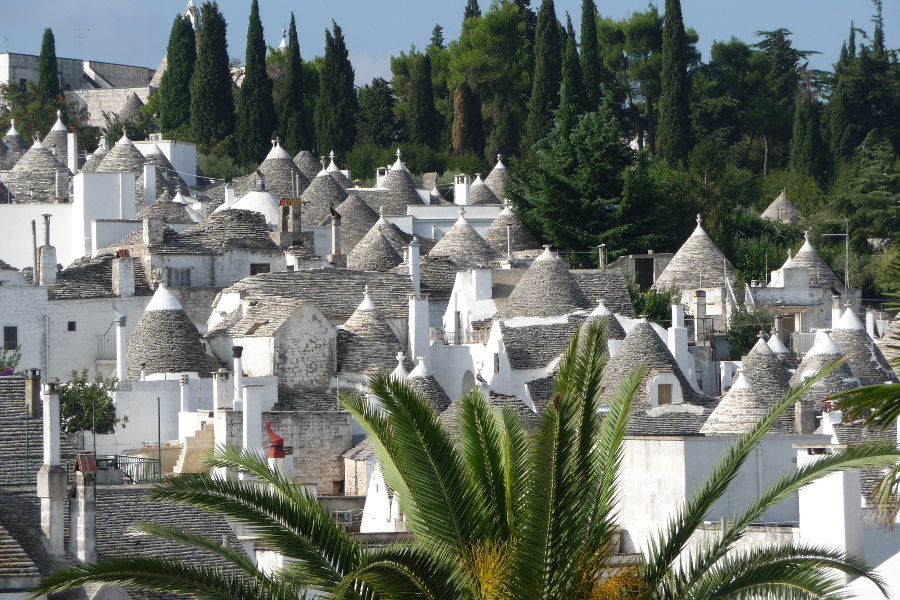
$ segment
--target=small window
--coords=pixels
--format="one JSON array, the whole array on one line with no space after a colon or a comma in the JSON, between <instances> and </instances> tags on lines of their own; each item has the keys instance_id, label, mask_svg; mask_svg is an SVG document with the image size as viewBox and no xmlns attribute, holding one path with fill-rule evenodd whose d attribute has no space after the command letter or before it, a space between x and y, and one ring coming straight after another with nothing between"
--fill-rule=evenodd
<instances>
[{"instance_id":1,"label":"small window","mask_svg":"<svg viewBox=\"0 0 900 600\"><path fill-rule=\"evenodd\" d=\"M252 263L250 266L250 272L251 276L270 272L270 265L267 263Z\"/></svg>"},{"instance_id":2,"label":"small window","mask_svg":"<svg viewBox=\"0 0 900 600\"><path fill-rule=\"evenodd\" d=\"M180 269L172 268L168 268L167 271L168 277L168 281L167 283L168 287L191 287L191 268L185 268Z\"/></svg>"},{"instance_id":3,"label":"small window","mask_svg":"<svg viewBox=\"0 0 900 600\"><path fill-rule=\"evenodd\" d=\"M672 402L672 384L658 384L658 406L666 405L670 405Z\"/></svg>"},{"instance_id":4,"label":"small window","mask_svg":"<svg viewBox=\"0 0 900 600\"><path fill-rule=\"evenodd\" d=\"M292 272L295 270L295 266L293 265L288 265L287 264L286 269L288 272Z\"/></svg>"},{"instance_id":5,"label":"small window","mask_svg":"<svg viewBox=\"0 0 900 600\"><path fill-rule=\"evenodd\" d=\"M6 326L3 328L4 338L4 350L15 350L18 346L17 326Z\"/></svg>"},{"instance_id":6,"label":"small window","mask_svg":"<svg viewBox=\"0 0 900 600\"><path fill-rule=\"evenodd\" d=\"M68 321L67 326L67 331L71 332L75 332L76 330L76 321Z\"/></svg>"},{"instance_id":7,"label":"small window","mask_svg":"<svg viewBox=\"0 0 900 600\"><path fill-rule=\"evenodd\" d=\"M494 353L494 373L499 373L500 371L500 354L498 353Z\"/></svg>"}]
</instances>

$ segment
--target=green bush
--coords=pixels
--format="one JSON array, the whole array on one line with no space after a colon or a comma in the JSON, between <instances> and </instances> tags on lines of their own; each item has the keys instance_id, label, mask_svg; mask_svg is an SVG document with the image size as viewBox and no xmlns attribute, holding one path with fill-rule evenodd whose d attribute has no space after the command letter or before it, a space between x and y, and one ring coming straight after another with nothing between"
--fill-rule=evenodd
<instances>
[{"instance_id":1,"label":"green bush","mask_svg":"<svg viewBox=\"0 0 900 600\"><path fill-rule=\"evenodd\" d=\"M746 355L756 342L760 331L769 332L772 328L774 320L773 315L763 310L747 310L746 312L737 310L732 311L730 326L724 335L731 348L730 359L735 360L740 360L742 356Z\"/></svg>"},{"instance_id":2,"label":"green bush","mask_svg":"<svg viewBox=\"0 0 900 600\"><path fill-rule=\"evenodd\" d=\"M99 375L90 383L87 376L87 368L80 371L72 370L71 381L59 385L60 407L60 415L63 428L67 433L89 430L95 433L112 433L116 425L122 422L127 422L127 417L119 420L116 416L115 406L109 393L115 390L118 382L115 377L107 378Z\"/></svg>"},{"instance_id":3,"label":"green bush","mask_svg":"<svg viewBox=\"0 0 900 600\"><path fill-rule=\"evenodd\" d=\"M372 144L358 144L346 155L345 160L351 170L353 178L362 180L366 182L371 179L374 185L375 169L389 166L396 158L390 149Z\"/></svg>"}]
</instances>

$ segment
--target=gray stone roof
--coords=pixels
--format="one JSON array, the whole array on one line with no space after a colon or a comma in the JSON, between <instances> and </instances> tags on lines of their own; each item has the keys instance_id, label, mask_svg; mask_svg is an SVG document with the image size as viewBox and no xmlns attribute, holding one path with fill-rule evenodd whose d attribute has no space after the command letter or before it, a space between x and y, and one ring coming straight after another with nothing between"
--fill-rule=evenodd
<instances>
[{"instance_id":1,"label":"gray stone roof","mask_svg":"<svg viewBox=\"0 0 900 600\"><path fill-rule=\"evenodd\" d=\"M485 183L478 173L475 180L470 187L470 204L475 205L495 205L502 204L502 202Z\"/></svg>"},{"instance_id":2,"label":"gray stone roof","mask_svg":"<svg viewBox=\"0 0 900 600\"><path fill-rule=\"evenodd\" d=\"M330 177L327 172L322 172L312 180L300 197L306 202L306 221L311 224L320 224L325 220L330 218L330 208L344 202L348 197L347 192Z\"/></svg>"},{"instance_id":3,"label":"gray stone roof","mask_svg":"<svg viewBox=\"0 0 900 600\"><path fill-rule=\"evenodd\" d=\"M108 151L104 150L102 145L95 150L81 168L82 171L89 172L95 172L97 168L105 157Z\"/></svg>"},{"instance_id":4,"label":"gray stone roof","mask_svg":"<svg viewBox=\"0 0 900 600\"><path fill-rule=\"evenodd\" d=\"M767 344L781 363L789 370L796 369L798 365L796 358L784 345L775 333L774 333L769 336Z\"/></svg>"},{"instance_id":5,"label":"gray stone roof","mask_svg":"<svg viewBox=\"0 0 900 600\"><path fill-rule=\"evenodd\" d=\"M535 260L522 277L508 298L501 315L506 318L517 317L543 317L561 315L584 309L593 308L596 304L589 301L568 268L567 263L548 248Z\"/></svg>"},{"instance_id":6,"label":"gray stone roof","mask_svg":"<svg viewBox=\"0 0 900 600\"><path fill-rule=\"evenodd\" d=\"M737 280L732 265L703 229L700 216L697 216L698 224L693 233L678 251L654 283L653 287L657 289L675 287L683 291L691 289L725 287L726 277L733 285Z\"/></svg>"},{"instance_id":7,"label":"gray stone roof","mask_svg":"<svg viewBox=\"0 0 900 600\"><path fill-rule=\"evenodd\" d=\"M834 284L839 286L843 285L828 265L821 257L810 242L810 234L807 230L805 234L805 241L798 252L791 260L791 267L805 267L809 270L810 284L813 287L829 287Z\"/></svg>"},{"instance_id":8,"label":"gray stone roof","mask_svg":"<svg viewBox=\"0 0 900 600\"><path fill-rule=\"evenodd\" d=\"M295 197L302 194L310 184L310 180L281 147L276 140L272 149L264 161L259 165L258 170L265 175L265 184L266 190L281 198ZM294 178L298 179L295 192Z\"/></svg>"},{"instance_id":9,"label":"gray stone roof","mask_svg":"<svg viewBox=\"0 0 900 600\"><path fill-rule=\"evenodd\" d=\"M817 414L821 414L824 407L824 401L831 395L857 388L861 383L848 362L844 362L830 372L800 398L804 401L809 401L814 403ZM830 362L839 358L844 358L842 352L826 332L820 331L817 335L817 340L791 378L790 383L793 388L808 378L816 374L819 370Z\"/></svg>"},{"instance_id":10,"label":"gray stone roof","mask_svg":"<svg viewBox=\"0 0 900 600\"><path fill-rule=\"evenodd\" d=\"M293 161L310 181L322 170L322 166L313 154L307 150L301 150L298 154L294 156Z\"/></svg>"},{"instance_id":11,"label":"gray stone roof","mask_svg":"<svg viewBox=\"0 0 900 600\"><path fill-rule=\"evenodd\" d=\"M505 186L509 176L508 171L501 158L498 154L498 161L490 173L485 179L485 183L491 190L497 198L501 199L505 198Z\"/></svg>"},{"instance_id":12,"label":"gray stone roof","mask_svg":"<svg viewBox=\"0 0 900 600\"><path fill-rule=\"evenodd\" d=\"M199 332L178 302L171 303L172 295L164 286L160 286L138 323L126 345L126 359L127 375L130 380L140 379L141 369L140 362L146 362L146 374L197 372L202 377L209 377L222 366L217 359L207 354ZM162 299L170 298L164 306L172 308L157 309L154 305Z\"/></svg>"},{"instance_id":13,"label":"gray stone roof","mask_svg":"<svg viewBox=\"0 0 900 600\"><path fill-rule=\"evenodd\" d=\"M64 202L68 201L71 172L39 142L35 142L9 172L5 180L6 185L15 197L18 203L41 203Z\"/></svg>"},{"instance_id":14,"label":"gray stone roof","mask_svg":"<svg viewBox=\"0 0 900 600\"><path fill-rule=\"evenodd\" d=\"M470 268L487 265L497 259L497 253L471 226L466 219L461 208L459 218L456 222L428 253L432 257L446 257L451 259L463 268Z\"/></svg>"},{"instance_id":15,"label":"gray stone roof","mask_svg":"<svg viewBox=\"0 0 900 600\"><path fill-rule=\"evenodd\" d=\"M788 223L795 223L799 222L802 216L798 208L787 198L786 190L782 190L781 194L761 213L761 218L772 221L778 221Z\"/></svg>"},{"instance_id":16,"label":"gray stone roof","mask_svg":"<svg viewBox=\"0 0 900 600\"><path fill-rule=\"evenodd\" d=\"M386 239L398 254L402 256L404 249L412 240L412 235L401 230L396 224L388 222L381 216L366 235L372 232L380 232ZM424 251L420 248L420 252Z\"/></svg>"},{"instance_id":17,"label":"gray stone roof","mask_svg":"<svg viewBox=\"0 0 900 600\"><path fill-rule=\"evenodd\" d=\"M370 271L376 271L387 272L401 263L403 259L392 246L378 227L373 227L369 232L347 255L347 266L352 269Z\"/></svg>"},{"instance_id":18,"label":"gray stone roof","mask_svg":"<svg viewBox=\"0 0 900 600\"><path fill-rule=\"evenodd\" d=\"M162 177L166 184L166 190L170 196L174 196L178 191L185 195L189 195L190 191L180 174L178 173L173 165L155 143L153 143L145 156L146 160L157 166L157 188L159 188L159 178Z\"/></svg>"},{"instance_id":19,"label":"gray stone roof","mask_svg":"<svg viewBox=\"0 0 900 600\"><path fill-rule=\"evenodd\" d=\"M184 204L173 202L169 200L157 202L148 206L135 215L131 220L136 221L141 221L146 218L161 218L165 223L172 224L195 224L194 220L188 211L188 207Z\"/></svg>"},{"instance_id":20,"label":"gray stone roof","mask_svg":"<svg viewBox=\"0 0 900 600\"><path fill-rule=\"evenodd\" d=\"M149 162L127 137L123 136L109 151L96 169L96 172L127 172L142 173L144 164Z\"/></svg>"},{"instance_id":21,"label":"gray stone roof","mask_svg":"<svg viewBox=\"0 0 900 600\"><path fill-rule=\"evenodd\" d=\"M421 396L428 401L429 405L438 413L444 412L451 403L451 400L443 388L431 373L427 375L419 377L410 377L407 381L408 385Z\"/></svg>"},{"instance_id":22,"label":"gray stone roof","mask_svg":"<svg viewBox=\"0 0 900 600\"><path fill-rule=\"evenodd\" d=\"M126 99L123 105L115 112L121 121L135 121L141 119L141 108L145 105L133 91Z\"/></svg>"},{"instance_id":23,"label":"gray stone roof","mask_svg":"<svg viewBox=\"0 0 900 600\"><path fill-rule=\"evenodd\" d=\"M844 444L852 446L856 446L866 442L880 442L897 443L897 426L894 422L889 427L868 426L861 420L851 421L846 420L833 425L835 435L838 444ZM880 467L869 467L860 469L860 480L862 496L871 502L878 485L887 473L887 469Z\"/></svg>"},{"instance_id":24,"label":"gray stone roof","mask_svg":"<svg viewBox=\"0 0 900 600\"><path fill-rule=\"evenodd\" d=\"M541 245L538 240L525 225L523 221L507 206L500 213L497 218L493 221L484 234L484 238L499 256L506 256L508 250L507 225L510 225L509 236L513 252L527 250L540 249Z\"/></svg>"},{"instance_id":25,"label":"gray stone roof","mask_svg":"<svg viewBox=\"0 0 900 600\"><path fill-rule=\"evenodd\" d=\"M13 202L14 197L8 187L0 180L0 203L9 203Z\"/></svg>"},{"instance_id":26,"label":"gray stone roof","mask_svg":"<svg viewBox=\"0 0 900 600\"><path fill-rule=\"evenodd\" d=\"M863 386L880 384L889 382L898 383L897 377L880 350L866 332L852 309L847 309L837 325L832 329L831 337L844 353L853 371L857 376Z\"/></svg>"},{"instance_id":27,"label":"gray stone roof","mask_svg":"<svg viewBox=\"0 0 900 600\"><path fill-rule=\"evenodd\" d=\"M13 578L18 579L23 578L38 577L40 573L36 565L21 546L6 529L0 526L0 581L6 578Z\"/></svg>"},{"instance_id":28,"label":"gray stone roof","mask_svg":"<svg viewBox=\"0 0 900 600\"><path fill-rule=\"evenodd\" d=\"M566 323L558 324L544 324L519 327L511 327L501 320L500 329L504 345L512 370L545 368L563 353L575 332L584 323L584 318L570 317Z\"/></svg>"},{"instance_id":29,"label":"gray stone roof","mask_svg":"<svg viewBox=\"0 0 900 600\"><path fill-rule=\"evenodd\" d=\"M588 328L596 322L605 321L606 327L607 340L622 340L626 337L626 332L618 320L606 307L601 304L598 308L593 311L583 323L581 327L582 331L582 335L586 332Z\"/></svg>"},{"instance_id":30,"label":"gray stone roof","mask_svg":"<svg viewBox=\"0 0 900 600\"><path fill-rule=\"evenodd\" d=\"M341 246L344 254L349 254L353 249L366 235L379 219L378 214L355 193L350 193L345 200L336 206L335 210L341 215ZM330 224L331 219L330 215L324 218L321 224Z\"/></svg>"},{"instance_id":31,"label":"gray stone roof","mask_svg":"<svg viewBox=\"0 0 900 600\"><path fill-rule=\"evenodd\" d=\"M888 324L888 329L884 336L877 339L875 342L878 347L889 364L894 364L900 356L900 343L896 337L900 337L900 320L891 320Z\"/></svg>"},{"instance_id":32,"label":"gray stone roof","mask_svg":"<svg viewBox=\"0 0 900 600\"><path fill-rule=\"evenodd\" d=\"M266 222L265 216L254 211L234 209L228 209L211 214L199 223L181 233L179 237L181 243L185 244L188 248L198 246L220 253L230 248L249 248L279 250L269 234L270 230Z\"/></svg>"},{"instance_id":33,"label":"gray stone roof","mask_svg":"<svg viewBox=\"0 0 900 600\"><path fill-rule=\"evenodd\" d=\"M58 117L57 121L54 125L42 140L43 146L52 152L55 150L55 155L58 160L65 162L68 157L68 133L61 119L60 111L57 111Z\"/></svg>"},{"instance_id":34,"label":"gray stone roof","mask_svg":"<svg viewBox=\"0 0 900 600\"><path fill-rule=\"evenodd\" d=\"M338 365L341 372L355 372L392 371L397 365L397 353L403 351L400 341L383 318L377 307L366 293L363 301L339 331L338 342Z\"/></svg>"},{"instance_id":35,"label":"gray stone roof","mask_svg":"<svg viewBox=\"0 0 900 600\"><path fill-rule=\"evenodd\" d=\"M245 278L222 292L244 292L244 297L261 302L268 302L270 298L283 298L314 301L329 321L343 323L353 314L367 285L373 302L377 305L382 318L391 319L408 319L408 295L412 293L412 285L409 276L392 273L326 268L264 274ZM396 365L396 360L391 366L391 371Z\"/></svg>"},{"instance_id":36,"label":"gray stone roof","mask_svg":"<svg viewBox=\"0 0 900 600\"><path fill-rule=\"evenodd\" d=\"M500 394L491 391L488 402L491 407L498 410L502 410L506 407L510 408L523 419L527 428L532 429L537 426L539 419L538 414L534 412L518 397ZM459 427L459 421L461 413L461 402L457 400L451 403L444 412L440 414L439 420L442 424L454 438L458 437Z\"/></svg>"},{"instance_id":37,"label":"gray stone roof","mask_svg":"<svg viewBox=\"0 0 900 600\"><path fill-rule=\"evenodd\" d=\"M630 318L636 317L625 277L620 273L604 270L570 270L571 274L589 301L591 307L595 307L601 302L612 312Z\"/></svg>"},{"instance_id":38,"label":"gray stone roof","mask_svg":"<svg viewBox=\"0 0 900 600\"><path fill-rule=\"evenodd\" d=\"M704 435L717 435L738 436L748 432L763 418L767 415L773 404L758 393L743 373L739 373L737 379L712 412L700 430ZM768 433L772 435L787 435L793 432L784 420L779 420Z\"/></svg>"},{"instance_id":39,"label":"gray stone roof","mask_svg":"<svg viewBox=\"0 0 900 600\"><path fill-rule=\"evenodd\" d=\"M742 367L745 376L763 400L769 404L777 403L789 391L791 374L788 369L771 350L764 339L760 338L748 354L742 360Z\"/></svg>"},{"instance_id":40,"label":"gray stone roof","mask_svg":"<svg viewBox=\"0 0 900 600\"><path fill-rule=\"evenodd\" d=\"M393 216L406 216L408 206L414 206L425 205L416 190L418 184L409 172L404 169L391 168L387 173L382 183L381 187L389 191L383 198L384 215Z\"/></svg>"},{"instance_id":41,"label":"gray stone roof","mask_svg":"<svg viewBox=\"0 0 900 600\"><path fill-rule=\"evenodd\" d=\"M449 300L456 278L457 272L464 269L451 259L440 257L432 257L427 255L420 258L420 286L422 294L428 294L431 302L445 302ZM393 268L392 272L408 277L409 267L405 262Z\"/></svg>"},{"instance_id":42,"label":"gray stone roof","mask_svg":"<svg viewBox=\"0 0 900 600\"><path fill-rule=\"evenodd\" d=\"M526 383L529 394L535 407L536 413L539 415L543 414L550 402L556 390L556 386L558 379L558 370L554 369L547 377L540 378L532 380Z\"/></svg>"},{"instance_id":43,"label":"gray stone roof","mask_svg":"<svg viewBox=\"0 0 900 600\"><path fill-rule=\"evenodd\" d=\"M22 153L26 152L28 150L29 146L15 128L15 120L12 120L12 124L10 129L5 136L4 140L10 149L15 152Z\"/></svg>"},{"instance_id":44,"label":"gray stone roof","mask_svg":"<svg viewBox=\"0 0 900 600\"><path fill-rule=\"evenodd\" d=\"M288 386L280 384L278 390L278 400L272 411L327 411L334 412L344 410L339 401L335 392L324 389L310 389Z\"/></svg>"},{"instance_id":45,"label":"gray stone roof","mask_svg":"<svg viewBox=\"0 0 900 600\"><path fill-rule=\"evenodd\" d=\"M57 283L48 289L48 300L78 300L94 298L113 298L119 296L113 292L112 279L112 268L115 255L108 253L103 253L96 256L86 256L78 259L57 274ZM133 262L134 266L135 294L139 296L152 294L142 261L136 258Z\"/></svg>"},{"instance_id":46,"label":"gray stone roof","mask_svg":"<svg viewBox=\"0 0 900 600\"><path fill-rule=\"evenodd\" d=\"M0 170L7 170L11 169L21 156L19 153L11 151L5 143L0 143Z\"/></svg>"}]
</instances>

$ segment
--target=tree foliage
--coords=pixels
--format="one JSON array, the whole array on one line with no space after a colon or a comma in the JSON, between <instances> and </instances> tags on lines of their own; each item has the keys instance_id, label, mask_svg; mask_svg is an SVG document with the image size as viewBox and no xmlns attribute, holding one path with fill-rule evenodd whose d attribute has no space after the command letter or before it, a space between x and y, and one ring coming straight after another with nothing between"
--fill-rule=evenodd
<instances>
[{"instance_id":1,"label":"tree foliage","mask_svg":"<svg viewBox=\"0 0 900 600\"><path fill-rule=\"evenodd\" d=\"M333 32L326 29L325 55L320 74L320 85L314 118L317 147L320 152L334 151L339 154L349 151L353 146L356 136L356 115L358 111L357 97L354 88L354 71L350 61L343 34L340 27L333 20Z\"/></svg>"},{"instance_id":2,"label":"tree foliage","mask_svg":"<svg viewBox=\"0 0 900 600\"><path fill-rule=\"evenodd\" d=\"M396 129L394 119L394 112L396 103L390 83L383 79L375 77L370 85L364 86L360 93L360 110L357 120L357 133L356 144L367 144L384 147L393 143L396 139Z\"/></svg>"},{"instance_id":3,"label":"tree foliage","mask_svg":"<svg viewBox=\"0 0 900 600\"><path fill-rule=\"evenodd\" d=\"M528 115L526 123L526 144L530 146L542 139L548 134L552 125L552 114L559 104L559 91L562 80L562 52L564 45L560 35L560 29L553 0L542 0L541 6L538 12L535 34L534 54L535 58L534 75L528 107Z\"/></svg>"},{"instance_id":4,"label":"tree foliage","mask_svg":"<svg viewBox=\"0 0 900 600\"><path fill-rule=\"evenodd\" d=\"M431 146L436 149L439 140L441 125L434 101L434 90L432 82L431 59L427 54L420 54L413 60L410 72L410 79L406 120L406 130L407 138L413 143Z\"/></svg>"},{"instance_id":5,"label":"tree foliage","mask_svg":"<svg viewBox=\"0 0 900 600\"><path fill-rule=\"evenodd\" d=\"M234 133L235 117L226 33L226 23L216 1L202 3L201 9L201 26L199 32L199 43L197 60L190 84L191 100L191 128L196 142L216 144Z\"/></svg>"},{"instance_id":6,"label":"tree foliage","mask_svg":"<svg viewBox=\"0 0 900 600\"><path fill-rule=\"evenodd\" d=\"M659 106L658 149L661 157L675 165L687 158L691 145L689 97L689 86L687 70L687 44L680 0L666 0L662 42L661 71L661 93Z\"/></svg>"},{"instance_id":7,"label":"tree foliage","mask_svg":"<svg viewBox=\"0 0 900 600\"><path fill-rule=\"evenodd\" d=\"M266 71L266 48L262 24L259 15L258 0L252 0L247 36L247 44L244 74L240 90L237 137L239 162L247 168L254 168L263 160L270 147L269 141L273 138L277 125L272 90L272 83Z\"/></svg>"},{"instance_id":8,"label":"tree foliage","mask_svg":"<svg viewBox=\"0 0 900 600\"><path fill-rule=\"evenodd\" d=\"M38 82L37 86L40 92L42 99L46 102L53 102L61 93L57 64L57 60L55 46L55 39L51 28L44 29L38 65Z\"/></svg>"},{"instance_id":9,"label":"tree foliage","mask_svg":"<svg viewBox=\"0 0 900 600\"><path fill-rule=\"evenodd\" d=\"M63 430L68 433L87 431L100 434L113 433L116 425L123 421L116 416L116 410L110 392L115 391L118 381L114 378L106 378L99 374L91 383L87 375L87 368L80 371L72 371L70 381L59 384L60 416Z\"/></svg>"},{"instance_id":10,"label":"tree foliage","mask_svg":"<svg viewBox=\"0 0 900 600\"><path fill-rule=\"evenodd\" d=\"M306 107L306 99L304 73L304 64L300 53L299 40L294 15L292 11L288 37L289 47L285 63L284 90L281 98L280 111L280 128L284 146L289 154L294 155L304 149L313 149L313 143L310 124Z\"/></svg>"},{"instance_id":11,"label":"tree foliage","mask_svg":"<svg viewBox=\"0 0 900 600\"><path fill-rule=\"evenodd\" d=\"M190 82L193 75L197 58L196 40L194 31L190 21L180 15L176 15L169 37L166 58L166 70L161 79L158 92L159 98L159 117L162 130L168 132L189 126L191 103Z\"/></svg>"}]
</instances>

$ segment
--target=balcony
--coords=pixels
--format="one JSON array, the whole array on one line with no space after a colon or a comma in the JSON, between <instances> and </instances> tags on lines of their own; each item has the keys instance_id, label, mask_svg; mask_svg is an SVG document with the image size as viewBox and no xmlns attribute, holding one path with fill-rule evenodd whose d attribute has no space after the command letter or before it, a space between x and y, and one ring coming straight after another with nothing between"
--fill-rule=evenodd
<instances>
[{"instance_id":1,"label":"balcony","mask_svg":"<svg viewBox=\"0 0 900 600\"><path fill-rule=\"evenodd\" d=\"M430 339L433 341L442 341L444 345L484 344L488 341L490 330L462 331L455 331L447 332L440 328L431 327Z\"/></svg>"}]
</instances>

